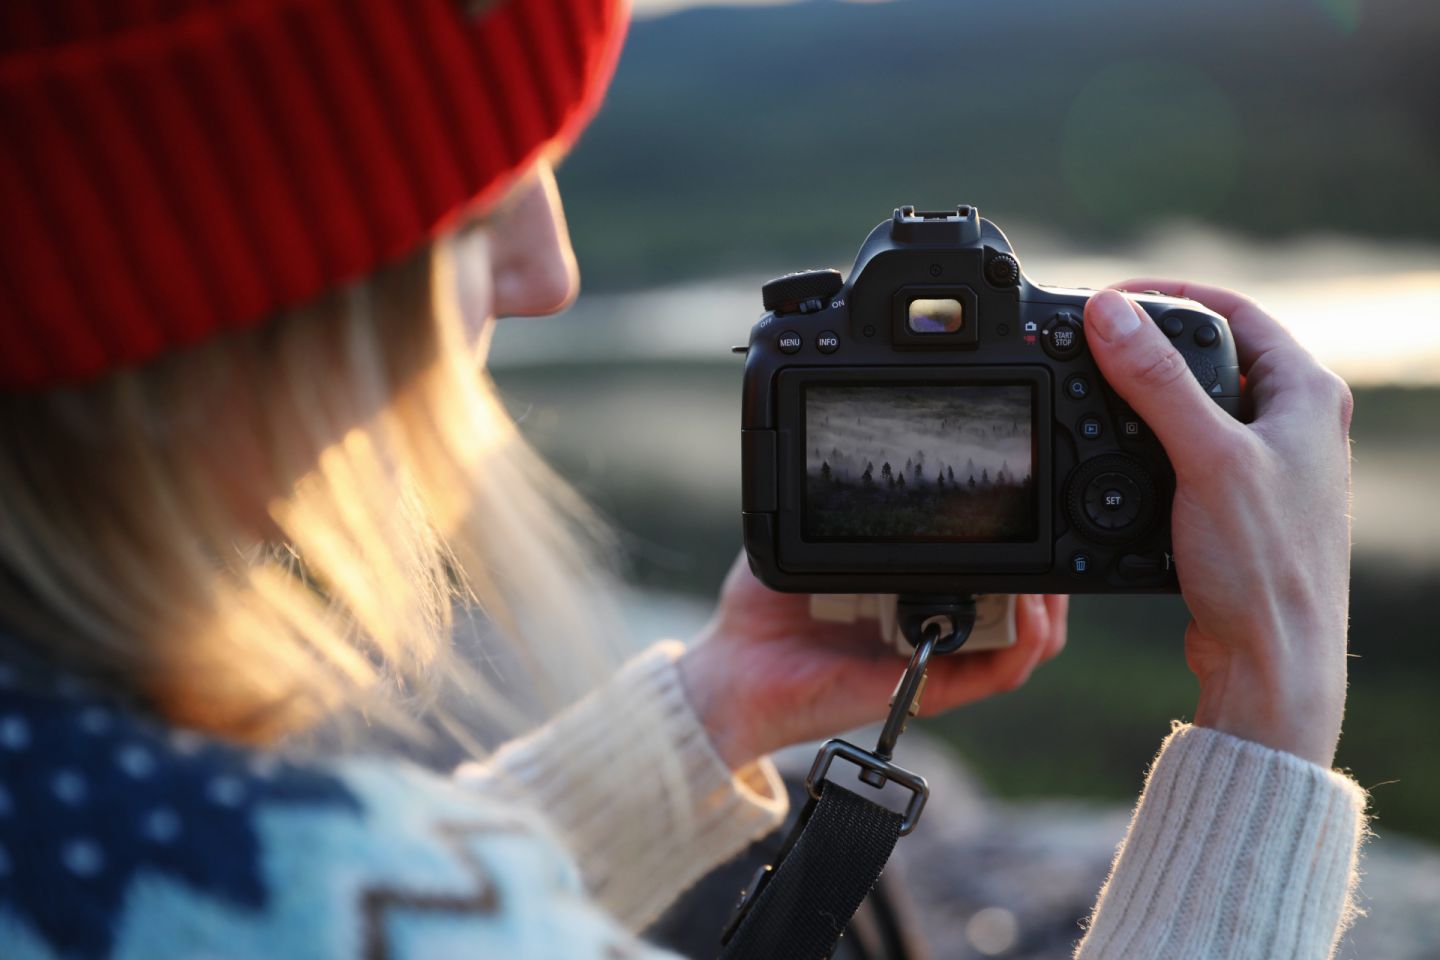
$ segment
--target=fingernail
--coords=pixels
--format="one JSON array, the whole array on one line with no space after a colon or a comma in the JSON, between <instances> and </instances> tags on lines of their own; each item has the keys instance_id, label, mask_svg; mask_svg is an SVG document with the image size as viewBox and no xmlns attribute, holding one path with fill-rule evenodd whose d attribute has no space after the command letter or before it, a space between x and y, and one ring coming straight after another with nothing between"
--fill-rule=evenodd
<instances>
[{"instance_id":1,"label":"fingernail","mask_svg":"<svg viewBox=\"0 0 1440 960\"><path fill-rule=\"evenodd\" d=\"M1042 612L1043 602L1039 595L1021 595L1019 599L1026 609L1026 618L1032 621L1037 619Z\"/></svg>"},{"instance_id":2,"label":"fingernail","mask_svg":"<svg viewBox=\"0 0 1440 960\"><path fill-rule=\"evenodd\" d=\"M1131 303L1121 293L1111 290L1107 290L1096 294L1090 299L1088 315L1088 329L1106 342L1111 342L1129 335L1139 327L1140 319Z\"/></svg>"}]
</instances>

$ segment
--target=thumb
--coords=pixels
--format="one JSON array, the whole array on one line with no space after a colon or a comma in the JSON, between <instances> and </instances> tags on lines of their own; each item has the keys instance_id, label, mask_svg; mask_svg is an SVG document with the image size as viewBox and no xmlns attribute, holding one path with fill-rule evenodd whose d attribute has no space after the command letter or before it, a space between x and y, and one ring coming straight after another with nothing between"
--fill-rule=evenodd
<instances>
[{"instance_id":1,"label":"thumb","mask_svg":"<svg viewBox=\"0 0 1440 960\"><path fill-rule=\"evenodd\" d=\"M1104 290L1090 297L1084 310L1086 340L1107 383L1130 405L1156 435L1178 473L1209 469L1239 425L1214 403L1201 388L1184 359L1141 306L1117 290Z\"/></svg>"}]
</instances>

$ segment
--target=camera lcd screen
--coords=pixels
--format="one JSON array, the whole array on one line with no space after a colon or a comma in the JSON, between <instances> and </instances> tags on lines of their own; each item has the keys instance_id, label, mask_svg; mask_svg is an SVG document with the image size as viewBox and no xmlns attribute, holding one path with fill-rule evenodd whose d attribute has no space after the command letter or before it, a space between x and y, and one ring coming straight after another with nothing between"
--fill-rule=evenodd
<instances>
[{"instance_id":1,"label":"camera lcd screen","mask_svg":"<svg viewBox=\"0 0 1440 960\"><path fill-rule=\"evenodd\" d=\"M804 537L809 540L1010 542L1034 540L1038 526L1034 470L1034 406L1032 386L1016 384L811 384L804 386L806 470L803 516Z\"/></svg>"},{"instance_id":2,"label":"camera lcd screen","mask_svg":"<svg viewBox=\"0 0 1440 960\"><path fill-rule=\"evenodd\" d=\"M965 318L963 305L958 299L944 298L936 299L918 298L910 301L907 316L907 324L910 331L919 334L936 334L957 333L964 328Z\"/></svg>"}]
</instances>

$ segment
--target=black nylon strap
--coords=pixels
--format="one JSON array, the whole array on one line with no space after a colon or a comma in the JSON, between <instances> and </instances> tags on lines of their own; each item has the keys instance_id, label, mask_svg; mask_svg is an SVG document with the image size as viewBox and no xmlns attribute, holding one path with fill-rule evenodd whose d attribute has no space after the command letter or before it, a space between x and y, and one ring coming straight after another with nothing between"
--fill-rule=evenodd
<instances>
[{"instance_id":1,"label":"black nylon strap","mask_svg":"<svg viewBox=\"0 0 1440 960\"><path fill-rule=\"evenodd\" d=\"M803 811L768 880L720 956L722 960L821 960L830 956L853 915L877 881L899 837L903 816L828 780L820 783L818 800L812 799Z\"/></svg>"}]
</instances>

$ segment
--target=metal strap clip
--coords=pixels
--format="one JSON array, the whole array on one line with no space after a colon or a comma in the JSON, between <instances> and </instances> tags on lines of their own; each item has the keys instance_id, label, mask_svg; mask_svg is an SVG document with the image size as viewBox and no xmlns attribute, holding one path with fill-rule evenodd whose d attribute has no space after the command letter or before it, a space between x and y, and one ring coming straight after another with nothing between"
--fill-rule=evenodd
<instances>
[{"instance_id":1,"label":"metal strap clip","mask_svg":"<svg viewBox=\"0 0 1440 960\"><path fill-rule=\"evenodd\" d=\"M841 739L831 739L822 746L805 781L807 790L818 801L821 786L834 759L840 757L861 767L860 781L878 789L892 781L908 789L911 794L900 829L900 835L906 835L914 829L929 795L928 786L924 778L893 763L893 751L910 718L917 712L929 662L943 630L929 628L919 641L891 700L890 710L875 749L870 752Z\"/></svg>"}]
</instances>

